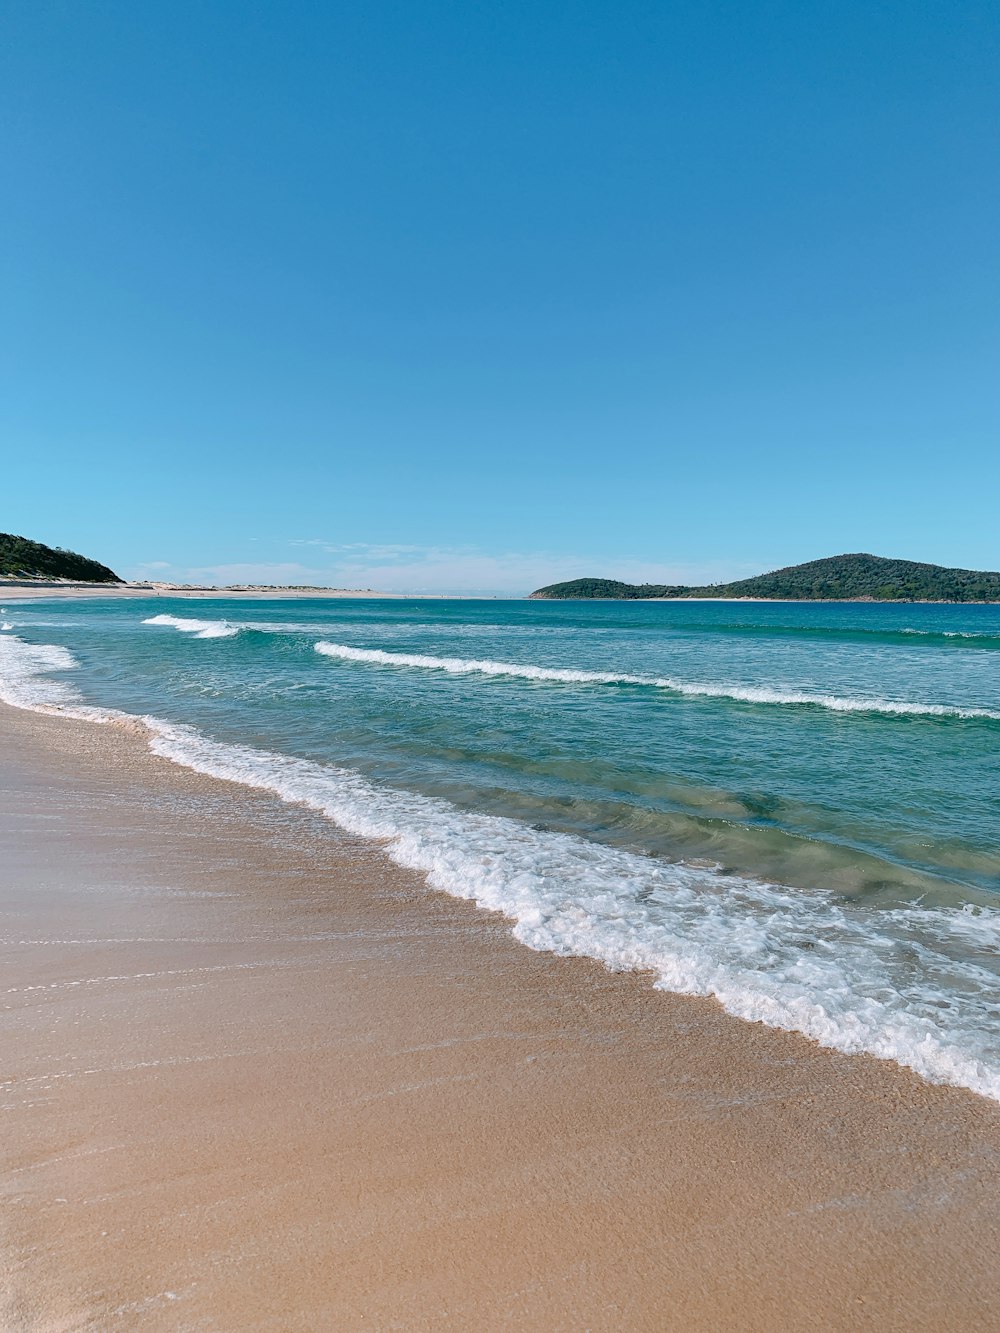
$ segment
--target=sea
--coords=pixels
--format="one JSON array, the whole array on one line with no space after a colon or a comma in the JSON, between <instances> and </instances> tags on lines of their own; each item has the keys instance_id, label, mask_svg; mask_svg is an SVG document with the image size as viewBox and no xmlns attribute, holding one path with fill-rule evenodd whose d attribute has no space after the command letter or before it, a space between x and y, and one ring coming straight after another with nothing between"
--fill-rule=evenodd
<instances>
[{"instance_id":1,"label":"sea","mask_svg":"<svg viewBox=\"0 0 1000 1333\"><path fill-rule=\"evenodd\" d=\"M517 937L532 949L597 958L613 969L645 969L663 990L713 998L738 1018L803 1033L824 1046L893 1061L929 1079L1000 1098L1000 607L899 604L378 599L109 599L12 603L0 611L0 698L16 706L73 713L98 723L127 714L145 719L151 750L191 769L268 791L317 811L342 828L380 841L396 863L422 871L432 887L507 914Z\"/></svg>"}]
</instances>

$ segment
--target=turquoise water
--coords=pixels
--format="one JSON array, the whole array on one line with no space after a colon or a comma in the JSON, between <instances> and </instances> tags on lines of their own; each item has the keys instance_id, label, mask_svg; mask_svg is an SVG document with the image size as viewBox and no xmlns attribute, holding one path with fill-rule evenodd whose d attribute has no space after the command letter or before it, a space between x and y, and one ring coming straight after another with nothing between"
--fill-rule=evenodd
<instances>
[{"instance_id":1,"label":"turquoise water","mask_svg":"<svg viewBox=\"0 0 1000 1333\"><path fill-rule=\"evenodd\" d=\"M156 745L174 759L306 800L349 827L388 839L395 859L424 869L438 886L507 911L532 946L594 955L614 966L651 966L665 988L715 995L735 1014L802 1030L827 1044L897 1059L926 1075L1000 1096L997 954L1000 920L1000 608L838 604L300 600L197 602L161 599L12 605L4 613L0 673L8 697L31 704L87 705L156 718Z\"/></svg>"}]
</instances>

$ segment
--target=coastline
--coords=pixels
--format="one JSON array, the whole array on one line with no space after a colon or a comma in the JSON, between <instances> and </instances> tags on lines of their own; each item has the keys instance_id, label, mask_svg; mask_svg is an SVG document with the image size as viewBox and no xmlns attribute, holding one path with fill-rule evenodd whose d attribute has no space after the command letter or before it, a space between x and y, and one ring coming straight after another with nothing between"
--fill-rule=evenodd
<instances>
[{"instance_id":1,"label":"coastline","mask_svg":"<svg viewBox=\"0 0 1000 1333\"><path fill-rule=\"evenodd\" d=\"M645 598L583 597L569 598L540 597L530 593L526 599L550 602L594 602L611 603L668 604L672 603L737 604L746 603L768 605L867 605L888 606L892 605L911 606L999 606L1000 601L962 601L931 599L880 599L869 597L847 598L786 598L738 597L706 597L702 596Z\"/></svg>"},{"instance_id":2,"label":"coastline","mask_svg":"<svg viewBox=\"0 0 1000 1333\"><path fill-rule=\"evenodd\" d=\"M57 598L149 598L156 597L198 599L308 599L315 598L346 599L380 599L395 600L412 597L440 600L440 594L405 594L372 590L353 590L326 588L235 587L231 588L216 588L187 585L147 584L89 584L58 582L48 583L21 581L7 582L0 578L0 599L23 600Z\"/></svg>"},{"instance_id":3,"label":"coastline","mask_svg":"<svg viewBox=\"0 0 1000 1333\"><path fill-rule=\"evenodd\" d=\"M799 1036L728 1017L715 1002L654 991L644 977L528 950L512 938L504 919L428 889L421 878L317 815L260 792L194 774L149 754L139 734L1 706L0 711L0 826L5 852L5 1183L9 1201L4 1326L53 1328L190 1327L427 1327L966 1329L986 1325L1000 1288L994 1179L1000 1159L1000 1106L869 1057L838 1055Z\"/></svg>"},{"instance_id":4,"label":"coastline","mask_svg":"<svg viewBox=\"0 0 1000 1333\"><path fill-rule=\"evenodd\" d=\"M14 601L77 598L152 598L156 597L197 600L280 600L317 599L475 601L521 601L629 604L717 603L722 604L884 606L1000 606L1000 601L951 601L920 599L881 600L868 597L848 599L759 598L751 597L603 598L550 598L527 594L510 595L466 593L393 592L374 590L356 590L314 587L198 587L190 585L140 584L111 585L6 581L0 577L0 598Z\"/></svg>"}]
</instances>

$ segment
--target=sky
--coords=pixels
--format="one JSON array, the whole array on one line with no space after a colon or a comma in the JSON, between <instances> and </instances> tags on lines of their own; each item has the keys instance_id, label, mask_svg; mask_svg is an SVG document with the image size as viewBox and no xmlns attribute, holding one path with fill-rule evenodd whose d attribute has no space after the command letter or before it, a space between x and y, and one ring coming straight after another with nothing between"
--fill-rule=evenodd
<instances>
[{"instance_id":1,"label":"sky","mask_svg":"<svg viewBox=\"0 0 1000 1333\"><path fill-rule=\"evenodd\" d=\"M583 574L669 582L715 581L848 550L978 568L1000 569L1000 8L995 3L627 0L370 0L169 0L5 0L0 30L0 528L87 553L129 577L512 593Z\"/></svg>"}]
</instances>

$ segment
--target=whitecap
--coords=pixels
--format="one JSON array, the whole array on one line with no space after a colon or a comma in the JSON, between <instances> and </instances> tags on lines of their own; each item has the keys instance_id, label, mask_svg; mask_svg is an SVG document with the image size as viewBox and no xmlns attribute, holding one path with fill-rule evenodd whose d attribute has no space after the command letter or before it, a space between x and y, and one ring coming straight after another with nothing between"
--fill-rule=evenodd
<instances>
[{"instance_id":1,"label":"whitecap","mask_svg":"<svg viewBox=\"0 0 1000 1333\"><path fill-rule=\"evenodd\" d=\"M666 677L498 662L488 659L470 659L390 652L379 649L363 649L326 641L315 643L315 651L332 658L374 665L438 670L457 675L474 674L573 684L626 685L661 689L686 696L727 699L739 702L774 705L812 705L839 712L902 715L1000 719L1000 711L983 708L858 696L844 696L785 688L687 681Z\"/></svg>"},{"instance_id":2,"label":"whitecap","mask_svg":"<svg viewBox=\"0 0 1000 1333\"><path fill-rule=\"evenodd\" d=\"M183 633L189 634L196 638L203 639L225 638L232 637L239 633L239 626L234 626L223 620L209 620L181 617L166 614L162 614L145 619L142 624L169 626Z\"/></svg>"}]
</instances>

